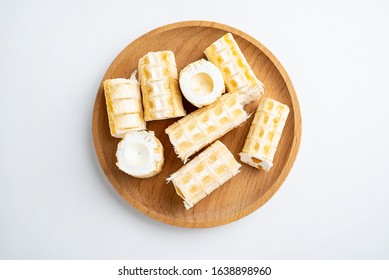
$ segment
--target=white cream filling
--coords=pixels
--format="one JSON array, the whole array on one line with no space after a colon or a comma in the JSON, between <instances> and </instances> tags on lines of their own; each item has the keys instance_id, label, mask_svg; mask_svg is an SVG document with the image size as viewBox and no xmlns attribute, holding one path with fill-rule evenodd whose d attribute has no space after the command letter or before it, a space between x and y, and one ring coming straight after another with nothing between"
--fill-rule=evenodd
<instances>
[{"instance_id":1,"label":"white cream filling","mask_svg":"<svg viewBox=\"0 0 389 280\"><path fill-rule=\"evenodd\" d=\"M145 175L153 172L156 170L157 166L156 162L163 160L163 155L158 154L153 151L158 145L154 137L154 132L138 131L135 132L130 132L126 133L122 141L119 143L117 153L117 166L123 171L131 175L136 177Z\"/></svg>"},{"instance_id":2,"label":"white cream filling","mask_svg":"<svg viewBox=\"0 0 389 280\"><path fill-rule=\"evenodd\" d=\"M144 165L148 162L151 155L150 156L149 148L147 148L145 144L141 143L132 143L134 144L130 145L123 150L125 162L126 161L130 166L135 167L139 167Z\"/></svg>"},{"instance_id":3,"label":"white cream filling","mask_svg":"<svg viewBox=\"0 0 389 280\"><path fill-rule=\"evenodd\" d=\"M261 158L257 158L248 154L246 153L240 153L240 160L245 163L256 168L258 168L260 167L266 171L269 171L273 164L272 162L267 160L268 159ZM253 161L253 157L257 160Z\"/></svg>"},{"instance_id":4,"label":"white cream filling","mask_svg":"<svg viewBox=\"0 0 389 280\"><path fill-rule=\"evenodd\" d=\"M199 108L203 106L208 105L214 102L221 94L225 92L225 87L223 78L222 74L218 68L210 62L203 59L199 60L190 64L181 71L179 81L180 87L183 94L188 101Z\"/></svg>"},{"instance_id":5,"label":"white cream filling","mask_svg":"<svg viewBox=\"0 0 389 280\"><path fill-rule=\"evenodd\" d=\"M199 72L191 77L190 84L192 92L193 92L197 95L204 96L208 95L212 93L214 88L214 84L212 79L209 75L209 74L203 72Z\"/></svg>"}]
</instances>

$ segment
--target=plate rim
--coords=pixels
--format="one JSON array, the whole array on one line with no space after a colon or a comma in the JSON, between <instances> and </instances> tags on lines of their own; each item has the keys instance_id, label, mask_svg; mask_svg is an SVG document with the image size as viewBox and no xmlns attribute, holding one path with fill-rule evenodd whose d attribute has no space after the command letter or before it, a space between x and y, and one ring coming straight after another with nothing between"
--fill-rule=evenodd
<instances>
[{"instance_id":1,"label":"plate rim","mask_svg":"<svg viewBox=\"0 0 389 280\"><path fill-rule=\"evenodd\" d=\"M192 20L188 21L181 21L163 25L145 33L135 39L122 49L108 67L100 83L95 99L92 115L92 133L93 143L98 162L109 182L124 200L130 205L144 214L160 222L176 226L188 228L206 228L224 225L238 220L254 212L266 203L278 190L286 179L292 168L297 157L301 141L302 127L302 121L300 108L297 95L288 74L282 65L269 49L253 37L242 31L234 27L217 22L201 20ZM269 189L256 201L229 216L221 218L203 221L192 221L175 219L167 216L163 216L153 211L140 203L119 188L119 183L112 174L104 159L103 153L98 131L98 118L96 114L100 105L102 85L106 77L108 71L125 50L137 41L143 38L155 35L159 33L179 28L190 27L199 27L199 26L219 29L224 31L233 33L238 35L246 40L262 51L270 60L280 73L288 89L293 107L294 117L293 140L291 146L291 150L285 162L285 166L278 177Z\"/></svg>"}]
</instances>

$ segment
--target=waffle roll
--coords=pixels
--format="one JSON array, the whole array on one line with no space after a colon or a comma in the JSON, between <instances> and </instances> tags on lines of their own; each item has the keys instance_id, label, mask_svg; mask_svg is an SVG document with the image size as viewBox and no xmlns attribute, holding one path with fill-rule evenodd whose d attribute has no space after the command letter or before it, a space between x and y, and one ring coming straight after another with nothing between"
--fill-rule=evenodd
<instances>
[{"instance_id":1,"label":"waffle roll","mask_svg":"<svg viewBox=\"0 0 389 280\"><path fill-rule=\"evenodd\" d=\"M195 106L199 108L208 105L212 103L225 92L225 86L222 74L218 68L212 63L203 59L201 59L192 63L191 63L181 70L179 78L179 82L182 93L187 100Z\"/></svg>"},{"instance_id":2,"label":"waffle roll","mask_svg":"<svg viewBox=\"0 0 389 280\"><path fill-rule=\"evenodd\" d=\"M146 121L159 120L185 116L186 113L183 107L182 98L178 82L178 74L175 60L174 53L170 51L160 51L156 52L149 52L139 60L138 69L142 92L144 113L144 118Z\"/></svg>"},{"instance_id":3,"label":"waffle roll","mask_svg":"<svg viewBox=\"0 0 389 280\"><path fill-rule=\"evenodd\" d=\"M126 133L118 145L116 154L117 162L116 164L118 168L129 175L139 178L148 178L154 176L160 172L161 172L164 162L164 150L162 145L158 138L155 135L153 131L141 130L143 131L131 131Z\"/></svg>"},{"instance_id":4,"label":"waffle roll","mask_svg":"<svg viewBox=\"0 0 389 280\"><path fill-rule=\"evenodd\" d=\"M218 98L215 102L210 105L200 108L169 126L165 131L167 133L176 153L181 160L186 163L189 157L204 147L213 142L231 130L244 122L248 117L246 111L244 111L243 106L239 101L240 96L237 94L231 94L227 93Z\"/></svg>"},{"instance_id":5,"label":"waffle roll","mask_svg":"<svg viewBox=\"0 0 389 280\"><path fill-rule=\"evenodd\" d=\"M238 92L244 96L243 100L243 105L247 104L256 99L258 99L264 94L264 88L263 84L255 75L231 33L227 33L222 37L206 48L204 52L209 61L216 65L222 73L226 86L228 92Z\"/></svg>"},{"instance_id":6,"label":"waffle roll","mask_svg":"<svg viewBox=\"0 0 389 280\"><path fill-rule=\"evenodd\" d=\"M122 138L126 132L136 130L142 130L146 129L146 124L143 116L143 112L141 100L140 85L136 78L136 70L132 74L130 79L121 78L113 79L108 79L103 82L105 96L108 116L110 132L113 137Z\"/></svg>"},{"instance_id":7,"label":"waffle roll","mask_svg":"<svg viewBox=\"0 0 389 280\"><path fill-rule=\"evenodd\" d=\"M233 155L224 144L219 141L216 141L192 160L170 176L166 181L173 183L177 193L183 200L185 208L189 209L206 196L219 187L238 173L241 166L235 159Z\"/></svg>"},{"instance_id":8,"label":"waffle roll","mask_svg":"<svg viewBox=\"0 0 389 280\"><path fill-rule=\"evenodd\" d=\"M256 168L264 170L268 172L273 165L273 160L289 112L289 108L288 106L270 98L263 98L260 103L257 109L242 151L239 155L242 162L246 163Z\"/></svg>"}]
</instances>

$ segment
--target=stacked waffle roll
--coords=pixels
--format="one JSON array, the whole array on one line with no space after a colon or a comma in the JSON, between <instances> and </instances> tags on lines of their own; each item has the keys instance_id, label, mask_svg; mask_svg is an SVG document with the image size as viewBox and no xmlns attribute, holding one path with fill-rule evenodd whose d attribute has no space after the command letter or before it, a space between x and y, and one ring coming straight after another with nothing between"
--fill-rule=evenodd
<instances>
[{"instance_id":1,"label":"stacked waffle roll","mask_svg":"<svg viewBox=\"0 0 389 280\"><path fill-rule=\"evenodd\" d=\"M149 52L138 60L139 83L136 79L134 72L130 79L121 78L105 80L104 85L110 130L113 137L123 138L118 145L117 156L119 169L134 177L147 178L158 174L162 169L164 161L162 143L155 137L154 132L146 130L146 122L175 118L180 118L165 129L176 155L185 165L168 177L167 182L172 182L177 193L183 200L185 208L189 209L240 172L241 166L226 146L217 139L245 122L249 116L243 106L259 98L260 102L240 157L241 161L256 168L269 171L273 164L273 160L289 110L288 106L269 98L262 98L264 91L263 83L257 78L231 33L227 33L207 47L204 52L209 61L202 59L189 64L178 73L174 53L170 51ZM187 115L183 105L183 97L199 109ZM204 148L207 148L191 160L188 159Z\"/></svg>"}]
</instances>

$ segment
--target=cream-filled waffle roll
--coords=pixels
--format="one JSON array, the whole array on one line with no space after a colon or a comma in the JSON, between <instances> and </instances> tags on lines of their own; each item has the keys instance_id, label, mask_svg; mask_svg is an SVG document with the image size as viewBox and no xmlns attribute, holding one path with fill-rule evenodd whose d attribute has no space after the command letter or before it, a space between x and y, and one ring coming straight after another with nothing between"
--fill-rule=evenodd
<instances>
[{"instance_id":1,"label":"cream-filled waffle roll","mask_svg":"<svg viewBox=\"0 0 389 280\"><path fill-rule=\"evenodd\" d=\"M288 106L270 98L263 98L260 103L257 109L242 151L239 155L242 162L246 163L256 168L264 170L268 172L273 165L273 160L289 111Z\"/></svg>"},{"instance_id":2,"label":"cream-filled waffle roll","mask_svg":"<svg viewBox=\"0 0 389 280\"><path fill-rule=\"evenodd\" d=\"M113 79L108 79L103 82L110 130L112 136L121 139L126 132L134 130L142 130L146 129L146 124L143 115L141 100L140 86L135 76L136 72L135 70L132 74L130 79L121 78Z\"/></svg>"},{"instance_id":3,"label":"cream-filled waffle roll","mask_svg":"<svg viewBox=\"0 0 389 280\"><path fill-rule=\"evenodd\" d=\"M160 51L156 52L149 52L139 60L138 68L142 91L144 114L145 121L159 120L185 116L186 114L183 106L181 93L179 88L178 79L178 74L175 60L174 53L170 51Z\"/></svg>"},{"instance_id":4,"label":"cream-filled waffle roll","mask_svg":"<svg viewBox=\"0 0 389 280\"><path fill-rule=\"evenodd\" d=\"M227 93L218 98L215 102L210 105L200 108L169 126L165 131L167 133L176 153L181 160L186 163L189 157L204 147L211 143L242 123L248 118L248 114L244 111L243 106L239 101L240 96L236 94L229 94Z\"/></svg>"},{"instance_id":5,"label":"cream-filled waffle roll","mask_svg":"<svg viewBox=\"0 0 389 280\"><path fill-rule=\"evenodd\" d=\"M162 145L158 138L157 139L153 131L147 131L131 131L126 133L118 145L116 154L117 160L116 164L120 170L134 177L141 178L149 178L159 173L162 169L164 162L164 150Z\"/></svg>"},{"instance_id":6,"label":"cream-filled waffle roll","mask_svg":"<svg viewBox=\"0 0 389 280\"><path fill-rule=\"evenodd\" d=\"M206 48L204 52L208 59L219 68L223 75L224 80L228 92L238 92L245 97L242 99L243 105L261 97L264 92L264 88L263 84L255 75L231 33L227 33L222 37Z\"/></svg>"},{"instance_id":7,"label":"cream-filled waffle roll","mask_svg":"<svg viewBox=\"0 0 389 280\"><path fill-rule=\"evenodd\" d=\"M171 180L177 193L183 200L186 209L189 209L206 196L219 187L238 173L241 166L235 159L233 155L224 144L219 141L216 141L210 146L192 160L170 176L167 180L169 183Z\"/></svg>"},{"instance_id":8,"label":"cream-filled waffle roll","mask_svg":"<svg viewBox=\"0 0 389 280\"><path fill-rule=\"evenodd\" d=\"M181 70L179 80L180 87L183 94L187 100L195 106L199 108L212 103L220 96L225 92L225 86L222 74L218 68L212 63L203 59L201 59L192 63L191 63Z\"/></svg>"}]
</instances>

